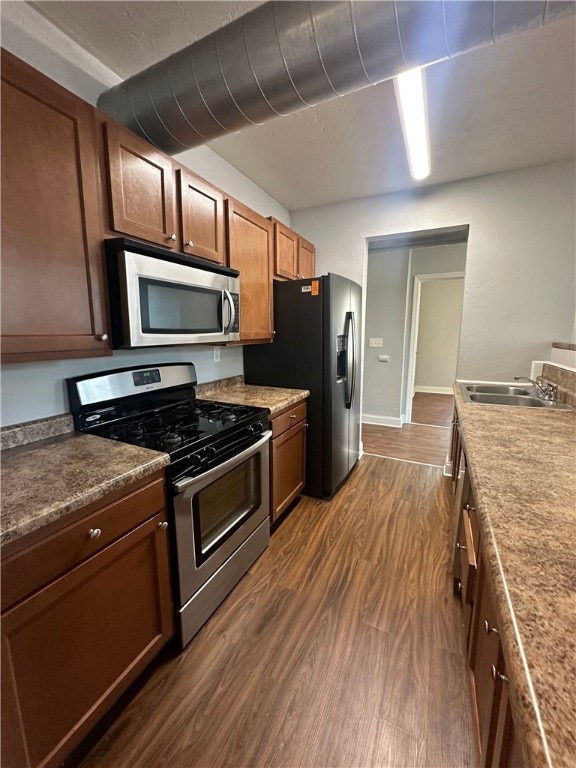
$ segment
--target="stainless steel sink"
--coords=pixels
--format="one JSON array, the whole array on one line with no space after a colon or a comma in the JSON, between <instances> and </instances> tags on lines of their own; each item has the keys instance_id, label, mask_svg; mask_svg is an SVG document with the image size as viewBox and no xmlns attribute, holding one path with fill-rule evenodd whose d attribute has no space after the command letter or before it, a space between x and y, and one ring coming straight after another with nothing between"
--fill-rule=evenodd
<instances>
[{"instance_id":1,"label":"stainless steel sink","mask_svg":"<svg viewBox=\"0 0 576 768\"><path fill-rule=\"evenodd\" d=\"M553 402L537 396L535 387L520 387L512 385L502 384L461 383L460 387L465 401L470 403L492 405L498 405L516 407L543 408L558 410L570 410L570 406L563 403Z\"/></svg>"},{"instance_id":2,"label":"stainless steel sink","mask_svg":"<svg viewBox=\"0 0 576 768\"><path fill-rule=\"evenodd\" d=\"M468 399L472 402L497 405L521 406L528 407L546 407L554 404L549 401L545 401L535 397L507 394L471 393Z\"/></svg>"},{"instance_id":3,"label":"stainless steel sink","mask_svg":"<svg viewBox=\"0 0 576 768\"><path fill-rule=\"evenodd\" d=\"M533 387L527 388L512 385L498 384L489 385L483 384L473 384L471 385L466 385L466 390L469 392L489 394L519 395L522 396L534 396L535 391Z\"/></svg>"}]
</instances>

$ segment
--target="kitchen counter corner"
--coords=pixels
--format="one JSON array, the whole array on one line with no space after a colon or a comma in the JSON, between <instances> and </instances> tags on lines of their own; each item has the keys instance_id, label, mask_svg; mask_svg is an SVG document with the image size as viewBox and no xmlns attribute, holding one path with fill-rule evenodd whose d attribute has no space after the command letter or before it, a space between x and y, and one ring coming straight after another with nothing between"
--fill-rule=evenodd
<instances>
[{"instance_id":1,"label":"kitchen counter corner","mask_svg":"<svg viewBox=\"0 0 576 768\"><path fill-rule=\"evenodd\" d=\"M108 494L161 469L169 463L169 455L162 453L89 435L70 433L2 451L2 503L0 544L4 546L102 498Z\"/></svg>"}]
</instances>

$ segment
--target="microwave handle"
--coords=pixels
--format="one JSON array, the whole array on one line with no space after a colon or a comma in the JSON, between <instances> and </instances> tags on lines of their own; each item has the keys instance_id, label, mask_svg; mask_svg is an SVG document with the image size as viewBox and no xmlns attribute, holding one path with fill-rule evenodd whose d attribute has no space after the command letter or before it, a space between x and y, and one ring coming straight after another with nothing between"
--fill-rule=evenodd
<instances>
[{"instance_id":1,"label":"microwave handle","mask_svg":"<svg viewBox=\"0 0 576 768\"><path fill-rule=\"evenodd\" d=\"M230 306L230 318L229 322L225 328L224 327L224 332L227 333L234 323L236 318L236 312L234 302L231 294L228 290L224 290L224 297L223 301L227 301Z\"/></svg>"}]
</instances>

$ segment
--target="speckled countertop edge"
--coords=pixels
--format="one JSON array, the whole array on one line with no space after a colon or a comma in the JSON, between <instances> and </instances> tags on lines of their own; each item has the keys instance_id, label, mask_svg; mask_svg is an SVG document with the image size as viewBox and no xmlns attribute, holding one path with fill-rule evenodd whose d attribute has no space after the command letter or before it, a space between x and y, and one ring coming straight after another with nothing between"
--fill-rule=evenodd
<instances>
[{"instance_id":1,"label":"speckled countertop edge","mask_svg":"<svg viewBox=\"0 0 576 768\"><path fill-rule=\"evenodd\" d=\"M576 728L576 677L574 669L576 654L576 554L565 542L573 541L576 530L575 496L576 476L576 413L572 411L553 411L480 405L465 403L456 384L455 397L479 517L486 564L493 590L510 685L511 702L519 738L524 745L529 766L573 766L575 750L572 734ZM547 528L532 526L539 514Z\"/></svg>"},{"instance_id":2,"label":"speckled countertop edge","mask_svg":"<svg viewBox=\"0 0 576 768\"><path fill-rule=\"evenodd\" d=\"M2 501L0 547L36 531L105 496L109 493L160 470L170 462L168 454L79 433L71 433L2 451Z\"/></svg>"},{"instance_id":3,"label":"speckled countertop edge","mask_svg":"<svg viewBox=\"0 0 576 768\"><path fill-rule=\"evenodd\" d=\"M310 394L308 390L252 385L248 385L239 381L223 388L219 383L213 387L208 384L202 386L201 390L197 392L198 397L242 405L255 406L269 409L272 418L284 410L304 401Z\"/></svg>"}]
</instances>

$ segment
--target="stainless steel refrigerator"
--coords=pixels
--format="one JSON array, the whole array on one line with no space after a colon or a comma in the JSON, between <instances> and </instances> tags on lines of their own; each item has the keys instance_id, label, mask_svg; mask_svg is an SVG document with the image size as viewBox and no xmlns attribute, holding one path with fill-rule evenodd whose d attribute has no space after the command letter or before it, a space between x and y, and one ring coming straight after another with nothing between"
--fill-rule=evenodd
<instances>
[{"instance_id":1,"label":"stainless steel refrigerator","mask_svg":"<svg viewBox=\"0 0 576 768\"><path fill-rule=\"evenodd\" d=\"M360 428L359 385L360 358L361 286L339 275L329 274L318 278L274 283L274 324L276 335L271 345L244 346L244 375L245 383L308 389L311 393L307 405L308 432L307 437L305 494L321 498L330 498L349 475L359 456Z\"/></svg>"}]
</instances>

